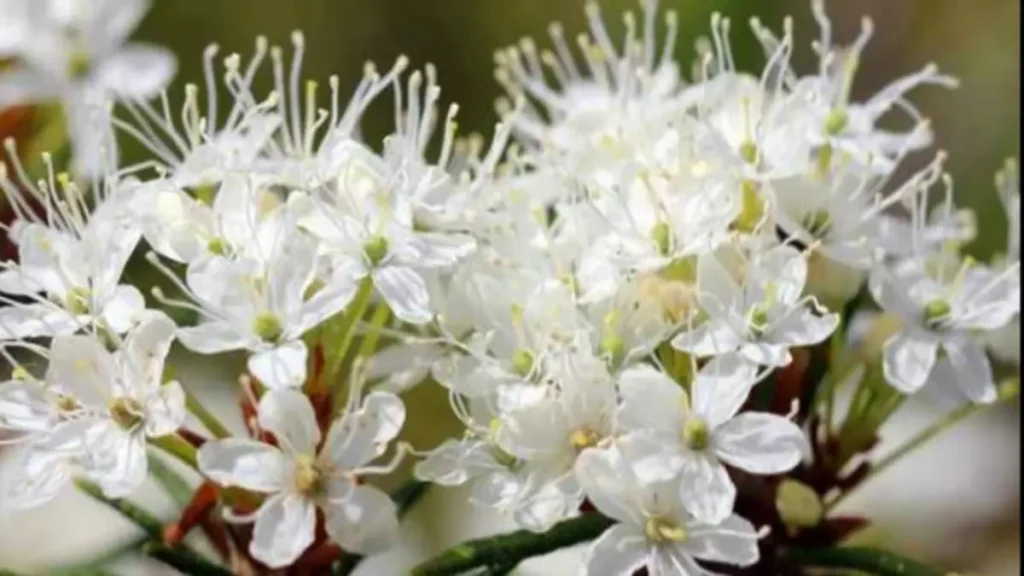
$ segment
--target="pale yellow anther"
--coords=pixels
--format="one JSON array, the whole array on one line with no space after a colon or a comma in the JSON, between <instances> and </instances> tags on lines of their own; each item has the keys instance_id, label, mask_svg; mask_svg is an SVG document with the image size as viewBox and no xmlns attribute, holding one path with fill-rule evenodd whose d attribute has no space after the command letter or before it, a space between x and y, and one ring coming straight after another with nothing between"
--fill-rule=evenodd
<instances>
[{"instance_id":1,"label":"pale yellow anther","mask_svg":"<svg viewBox=\"0 0 1024 576\"><path fill-rule=\"evenodd\" d=\"M668 542L680 543L685 542L688 538L688 532L684 527L660 518L652 517L647 520L645 527L645 534L650 541L655 543Z\"/></svg>"}]
</instances>

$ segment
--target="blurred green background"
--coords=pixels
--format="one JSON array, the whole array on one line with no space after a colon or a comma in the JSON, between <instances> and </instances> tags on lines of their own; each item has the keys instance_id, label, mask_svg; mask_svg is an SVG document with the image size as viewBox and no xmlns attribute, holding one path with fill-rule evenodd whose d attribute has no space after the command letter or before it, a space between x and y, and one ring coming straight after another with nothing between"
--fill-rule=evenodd
<instances>
[{"instance_id":1,"label":"blurred green background","mask_svg":"<svg viewBox=\"0 0 1024 576\"><path fill-rule=\"evenodd\" d=\"M415 68L429 62L438 66L443 101L460 104L460 129L490 134L494 122L493 103L499 92L492 75L493 51L528 35L544 44L548 22L562 21L570 38L585 28L582 0L154 0L154 7L136 37L168 46L179 55L180 69L175 92L186 82L202 83L201 52L208 43L217 42L225 53L251 54L254 38L261 34L290 51L289 32L299 29L307 35L306 77L323 81L331 74L339 74L343 87L352 88L359 81L364 61L372 60L385 70L400 53L409 56ZM957 91L925 87L911 97L933 121L938 143L952 155L947 167L956 180L960 202L977 210L984 234L976 248L983 257L1004 244L1003 218L992 187L993 174L1006 156L1019 156L1020 114L1020 66L1019 0L858 0L831 0L825 4L834 22L835 39L850 42L856 37L863 14L873 17L877 28L862 61L854 89L855 96L868 97L895 77L914 71L932 60L963 83ZM661 8L677 10L682 25L675 52L688 71L696 36L708 33L710 13L718 11L733 18L732 43L741 67L758 71L764 60L745 23L755 14L775 31L780 31L783 15L793 14L799 70L809 71L814 62L809 43L818 36L807 0L661 0ZM616 39L623 28L621 12L639 9L637 0L602 0L600 4ZM366 121L368 139L373 143L389 127L390 101L374 108Z\"/></svg>"}]
</instances>

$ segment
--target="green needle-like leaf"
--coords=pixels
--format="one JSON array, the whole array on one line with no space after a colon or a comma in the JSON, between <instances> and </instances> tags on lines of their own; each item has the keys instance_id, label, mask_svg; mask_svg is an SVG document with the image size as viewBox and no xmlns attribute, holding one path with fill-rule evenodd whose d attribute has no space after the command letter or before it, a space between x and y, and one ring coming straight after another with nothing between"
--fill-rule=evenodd
<instances>
[{"instance_id":1,"label":"green needle-like leaf","mask_svg":"<svg viewBox=\"0 0 1024 576\"><path fill-rule=\"evenodd\" d=\"M838 568L860 571L877 576L944 576L946 571L930 567L888 551L869 548L851 547L839 547L835 548L811 549L793 549L789 551L788 556L802 565L811 567Z\"/></svg>"}]
</instances>

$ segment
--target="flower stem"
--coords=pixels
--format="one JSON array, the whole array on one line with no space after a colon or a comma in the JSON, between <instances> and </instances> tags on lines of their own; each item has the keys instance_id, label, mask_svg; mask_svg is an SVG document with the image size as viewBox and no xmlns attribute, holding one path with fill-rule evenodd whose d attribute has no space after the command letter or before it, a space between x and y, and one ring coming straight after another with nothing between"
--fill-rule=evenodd
<instances>
[{"instance_id":1,"label":"flower stem","mask_svg":"<svg viewBox=\"0 0 1024 576\"><path fill-rule=\"evenodd\" d=\"M930 440L959 423L967 417L983 408L985 406L971 403L967 403L950 412L943 417L924 429L887 455L872 465L871 470L856 486L840 494L826 505L826 512L833 509L859 486L871 478L877 476L909 453L920 447Z\"/></svg>"},{"instance_id":2,"label":"flower stem","mask_svg":"<svg viewBox=\"0 0 1024 576\"><path fill-rule=\"evenodd\" d=\"M334 386L334 403L336 407L341 406L340 395L341 381L338 376L349 348L354 340L356 324L363 315L370 301L373 285L371 276L366 276L361 282L357 292L339 321L336 334L337 339L329 343L334 348L326 350L329 356L325 370L325 374L330 384Z\"/></svg>"},{"instance_id":3,"label":"flower stem","mask_svg":"<svg viewBox=\"0 0 1024 576\"><path fill-rule=\"evenodd\" d=\"M476 568L489 567L507 571L525 559L550 553L559 549L595 539L613 524L612 520L595 513L590 513L560 522L544 533L539 534L525 530L463 542L411 570L412 576L447 576L459 574Z\"/></svg>"},{"instance_id":4,"label":"flower stem","mask_svg":"<svg viewBox=\"0 0 1024 576\"><path fill-rule=\"evenodd\" d=\"M362 357L369 357L375 352L380 336L380 328L384 326L390 317L390 309L383 301L375 309L371 317L369 324L370 330L362 340L357 352L357 356Z\"/></svg>"},{"instance_id":5,"label":"flower stem","mask_svg":"<svg viewBox=\"0 0 1024 576\"><path fill-rule=\"evenodd\" d=\"M198 470L196 448L176 434L172 434L154 438L150 438L148 443L166 452L192 468Z\"/></svg>"},{"instance_id":6,"label":"flower stem","mask_svg":"<svg viewBox=\"0 0 1024 576\"><path fill-rule=\"evenodd\" d=\"M227 438L231 436L230 431L210 412L202 405L194 395L185 391L186 406L187 410L197 418L209 432L219 439Z\"/></svg>"}]
</instances>

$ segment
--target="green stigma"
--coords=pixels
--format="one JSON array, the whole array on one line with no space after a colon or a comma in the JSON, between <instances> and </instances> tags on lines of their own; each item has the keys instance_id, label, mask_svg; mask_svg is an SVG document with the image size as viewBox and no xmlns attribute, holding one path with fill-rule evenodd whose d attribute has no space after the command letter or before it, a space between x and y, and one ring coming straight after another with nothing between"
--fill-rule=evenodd
<instances>
[{"instance_id":1,"label":"green stigma","mask_svg":"<svg viewBox=\"0 0 1024 576\"><path fill-rule=\"evenodd\" d=\"M207 244L207 251L213 254L221 256L226 256L229 251L228 243L221 237L212 237Z\"/></svg>"},{"instance_id":2,"label":"green stigma","mask_svg":"<svg viewBox=\"0 0 1024 576\"><path fill-rule=\"evenodd\" d=\"M938 328L941 323L948 317L952 309L948 300L941 298L935 298L927 303L924 308L924 322L928 327L933 329Z\"/></svg>"},{"instance_id":3,"label":"green stigma","mask_svg":"<svg viewBox=\"0 0 1024 576\"><path fill-rule=\"evenodd\" d=\"M85 314L89 313L90 307L89 303L90 297L89 289L84 287L74 287L66 293L64 305L66 310L75 315Z\"/></svg>"},{"instance_id":4,"label":"green stigma","mask_svg":"<svg viewBox=\"0 0 1024 576\"><path fill-rule=\"evenodd\" d=\"M269 342L277 341L281 336L283 332L283 328L279 320L272 314L264 312L257 315L255 319L253 328L255 333L264 341Z\"/></svg>"},{"instance_id":5,"label":"green stigma","mask_svg":"<svg viewBox=\"0 0 1024 576\"><path fill-rule=\"evenodd\" d=\"M531 373L534 363L534 357L527 349L519 348L513 352L511 360L511 367L513 372L518 375L525 378Z\"/></svg>"},{"instance_id":6,"label":"green stigma","mask_svg":"<svg viewBox=\"0 0 1024 576\"><path fill-rule=\"evenodd\" d=\"M817 238L821 238L827 234L831 227L832 223L832 218L829 212L822 210L818 210L805 215L802 223L811 236Z\"/></svg>"},{"instance_id":7,"label":"green stigma","mask_svg":"<svg viewBox=\"0 0 1024 576\"><path fill-rule=\"evenodd\" d=\"M705 421L692 415L684 424L683 433L683 439L687 446L693 450L698 451L706 449L710 442L710 431Z\"/></svg>"},{"instance_id":8,"label":"green stigma","mask_svg":"<svg viewBox=\"0 0 1024 576\"><path fill-rule=\"evenodd\" d=\"M650 229L650 237L654 242L660 255L666 256L670 253L671 247L671 231L668 225L663 222L659 222Z\"/></svg>"},{"instance_id":9,"label":"green stigma","mask_svg":"<svg viewBox=\"0 0 1024 576\"><path fill-rule=\"evenodd\" d=\"M849 118L848 112L843 108L834 108L827 115L824 122L824 131L829 136L835 136L841 133L847 127Z\"/></svg>"},{"instance_id":10,"label":"green stigma","mask_svg":"<svg viewBox=\"0 0 1024 576\"><path fill-rule=\"evenodd\" d=\"M80 50L73 50L68 58L67 65L67 73L69 78L74 79L81 79L87 76L92 66L92 61L88 53Z\"/></svg>"},{"instance_id":11,"label":"green stigma","mask_svg":"<svg viewBox=\"0 0 1024 576\"><path fill-rule=\"evenodd\" d=\"M758 149L756 145L753 141L748 139L742 142L739 147L739 153L744 162L752 165L757 161L758 153Z\"/></svg>"},{"instance_id":12,"label":"green stigma","mask_svg":"<svg viewBox=\"0 0 1024 576\"><path fill-rule=\"evenodd\" d=\"M371 265L377 265L387 256L389 249L389 243L388 239L380 235L373 235L363 246L363 250Z\"/></svg>"},{"instance_id":13,"label":"green stigma","mask_svg":"<svg viewBox=\"0 0 1024 576\"><path fill-rule=\"evenodd\" d=\"M741 202L740 211L732 227L740 232L749 233L753 232L761 220L763 215L763 205L756 184L746 179L741 186Z\"/></svg>"},{"instance_id":14,"label":"green stigma","mask_svg":"<svg viewBox=\"0 0 1024 576\"><path fill-rule=\"evenodd\" d=\"M764 304L758 304L753 306L749 314L748 321L748 327L751 333L756 336L763 335L768 326L769 320L769 312L768 307Z\"/></svg>"}]
</instances>

